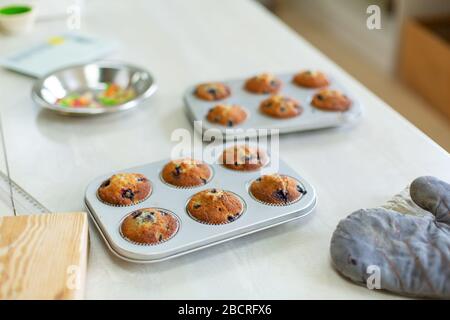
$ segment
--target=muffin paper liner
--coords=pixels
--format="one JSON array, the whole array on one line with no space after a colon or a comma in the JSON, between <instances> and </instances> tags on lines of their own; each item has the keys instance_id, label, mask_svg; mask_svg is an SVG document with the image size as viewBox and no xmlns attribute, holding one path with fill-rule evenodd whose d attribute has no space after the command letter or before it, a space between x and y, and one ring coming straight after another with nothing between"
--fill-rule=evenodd
<instances>
[{"instance_id":1,"label":"muffin paper liner","mask_svg":"<svg viewBox=\"0 0 450 320\"><path fill-rule=\"evenodd\" d=\"M303 196L303 195L301 196L297 199L296 200L284 203L271 203L265 202L256 198L251 192L250 189L248 192L251 197L256 201L265 205L277 207L282 207L291 205L301 200Z\"/></svg>"},{"instance_id":2,"label":"muffin paper liner","mask_svg":"<svg viewBox=\"0 0 450 320\"><path fill-rule=\"evenodd\" d=\"M126 237L122 232L121 227L125 219L134 212L142 209L138 209L131 212L126 215L121 219L118 230L122 238L128 242L134 244L132 245L145 246L155 246L166 242L172 239L178 232L180 228L180 220L177 215L176 215L172 212L168 210L160 208L154 208L160 211L161 211L171 215L173 217L174 217L177 222L177 227L176 229L171 236L166 239L153 243L142 243L134 241Z\"/></svg>"},{"instance_id":3,"label":"muffin paper liner","mask_svg":"<svg viewBox=\"0 0 450 320\"><path fill-rule=\"evenodd\" d=\"M234 222L237 220L244 214L245 210L243 209L239 216L234 219L234 220L221 223L212 223L201 220L192 215L186 207L186 212L190 218L197 222L201 223L202 224L214 226L223 225L229 224Z\"/></svg>"}]
</instances>

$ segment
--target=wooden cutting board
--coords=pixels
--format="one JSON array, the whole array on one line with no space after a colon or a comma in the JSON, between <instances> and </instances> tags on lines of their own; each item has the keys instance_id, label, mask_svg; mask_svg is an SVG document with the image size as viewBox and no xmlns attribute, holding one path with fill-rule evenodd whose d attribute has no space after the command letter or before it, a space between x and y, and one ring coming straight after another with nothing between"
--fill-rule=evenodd
<instances>
[{"instance_id":1,"label":"wooden cutting board","mask_svg":"<svg viewBox=\"0 0 450 320\"><path fill-rule=\"evenodd\" d=\"M88 245L88 221L86 213L82 212L75 213L62 213L42 214L11 217L12 216L0 217L0 300L5 299L82 299L84 295L84 290Z\"/></svg>"}]
</instances>

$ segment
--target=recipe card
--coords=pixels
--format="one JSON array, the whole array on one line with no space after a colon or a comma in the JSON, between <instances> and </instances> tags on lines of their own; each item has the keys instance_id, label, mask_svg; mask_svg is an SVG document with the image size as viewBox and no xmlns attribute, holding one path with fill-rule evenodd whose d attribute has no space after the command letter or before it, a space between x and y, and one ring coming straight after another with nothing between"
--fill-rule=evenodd
<instances>
[{"instance_id":1,"label":"recipe card","mask_svg":"<svg viewBox=\"0 0 450 320\"><path fill-rule=\"evenodd\" d=\"M0 58L0 65L8 69L34 77L41 77L52 71L63 67L86 63L104 57L114 51L119 46L115 41L97 38L90 36L72 33L50 37L38 44L15 53L7 57Z\"/></svg>"}]
</instances>

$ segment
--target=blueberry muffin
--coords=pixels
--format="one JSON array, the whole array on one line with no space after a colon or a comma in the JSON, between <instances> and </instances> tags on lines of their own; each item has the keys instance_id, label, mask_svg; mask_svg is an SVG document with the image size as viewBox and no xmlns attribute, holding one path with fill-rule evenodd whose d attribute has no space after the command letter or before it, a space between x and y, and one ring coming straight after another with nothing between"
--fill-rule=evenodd
<instances>
[{"instance_id":1,"label":"blueberry muffin","mask_svg":"<svg viewBox=\"0 0 450 320\"><path fill-rule=\"evenodd\" d=\"M351 105L351 102L349 98L338 90L322 89L315 94L312 100L312 105L317 108L322 110L329 111L345 111L349 109Z\"/></svg>"},{"instance_id":2,"label":"blueberry muffin","mask_svg":"<svg viewBox=\"0 0 450 320\"><path fill-rule=\"evenodd\" d=\"M121 226L121 232L124 238L130 241L141 244L156 244L170 239L176 232L178 228L178 220L171 214L160 209L152 208L143 208L145 209L140 209L133 212L124 219Z\"/></svg>"},{"instance_id":3,"label":"blueberry muffin","mask_svg":"<svg viewBox=\"0 0 450 320\"><path fill-rule=\"evenodd\" d=\"M211 83L204 83L197 86L195 90L195 95L202 100L213 101L221 100L227 98L231 93L230 88L226 85L222 83L218 82L215 82Z\"/></svg>"},{"instance_id":4,"label":"blueberry muffin","mask_svg":"<svg viewBox=\"0 0 450 320\"><path fill-rule=\"evenodd\" d=\"M293 78L293 82L297 85L302 87L311 88L319 88L324 87L329 85L329 81L326 75L323 73L319 71L313 71L308 70L297 73Z\"/></svg>"},{"instance_id":5,"label":"blueberry muffin","mask_svg":"<svg viewBox=\"0 0 450 320\"><path fill-rule=\"evenodd\" d=\"M246 90L252 93L261 94L273 94L277 93L280 89L282 85L281 80L277 78L273 75L268 73L262 73L264 74L257 75L251 78L246 81L244 86Z\"/></svg>"},{"instance_id":6,"label":"blueberry muffin","mask_svg":"<svg viewBox=\"0 0 450 320\"><path fill-rule=\"evenodd\" d=\"M186 188L190 187L194 187L206 184L210 179L212 174L211 170L207 164L200 161L188 158L183 158L185 159L180 159L171 161L165 165L162 171L161 176L164 181L169 184L178 187L182 187Z\"/></svg>"},{"instance_id":7,"label":"blueberry muffin","mask_svg":"<svg viewBox=\"0 0 450 320\"><path fill-rule=\"evenodd\" d=\"M307 192L298 181L288 176L276 174L272 174L270 175L264 175L252 182L249 191L256 199L264 203L274 205L287 205L300 199Z\"/></svg>"},{"instance_id":8,"label":"blueberry muffin","mask_svg":"<svg viewBox=\"0 0 450 320\"><path fill-rule=\"evenodd\" d=\"M303 110L300 105L297 101L291 98L279 95L274 95L262 101L260 105L260 111L264 114L271 117L276 118L284 119L285 118L290 118L295 117L301 114Z\"/></svg>"},{"instance_id":9,"label":"blueberry muffin","mask_svg":"<svg viewBox=\"0 0 450 320\"><path fill-rule=\"evenodd\" d=\"M101 200L109 204L119 206L126 206L138 203L146 199L149 195L151 193L152 187L150 182L144 175L135 173L120 173L112 176L101 184L98 190L98 195Z\"/></svg>"},{"instance_id":10,"label":"blueberry muffin","mask_svg":"<svg viewBox=\"0 0 450 320\"><path fill-rule=\"evenodd\" d=\"M241 123L245 121L247 117L247 113L241 106L237 105L231 105L219 104L214 107L210 109L207 115L207 119L209 122L219 124L225 126L232 127Z\"/></svg>"},{"instance_id":11,"label":"blueberry muffin","mask_svg":"<svg viewBox=\"0 0 450 320\"><path fill-rule=\"evenodd\" d=\"M265 152L256 147L249 146L245 145L238 145L225 149L222 154L220 161L223 166L230 169L240 171L253 171L259 169L267 164L268 160L267 156Z\"/></svg>"},{"instance_id":12,"label":"blueberry muffin","mask_svg":"<svg viewBox=\"0 0 450 320\"><path fill-rule=\"evenodd\" d=\"M208 189L200 192L194 195L187 204L188 213L194 218L204 223L211 224L223 224L231 222L237 219L243 213L243 204L237 196L230 192L217 189Z\"/></svg>"}]
</instances>

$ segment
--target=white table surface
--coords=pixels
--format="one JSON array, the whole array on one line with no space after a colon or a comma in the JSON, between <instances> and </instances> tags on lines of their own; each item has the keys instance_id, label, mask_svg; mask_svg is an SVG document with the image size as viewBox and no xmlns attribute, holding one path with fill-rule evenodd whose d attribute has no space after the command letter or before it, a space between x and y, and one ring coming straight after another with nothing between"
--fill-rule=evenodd
<instances>
[{"instance_id":1,"label":"white table surface","mask_svg":"<svg viewBox=\"0 0 450 320\"><path fill-rule=\"evenodd\" d=\"M450 181L450 157L445 151L267 11L250 1L191 0L123 1L89 0L87 5L81 31L121 40L121 48L113 57L146 67L155 74L160 90L138 110L118 115L90 118L69 118L41 110L30 101L32 79L0 69L0 107L3 115L13 179L53 211L83 211L83 193L89 181L100 174L169 157L171 149L176 143L170 141L170 133L177 128L193 129L182 110L182 93L187 86L204 80L233 78L252 75L261 71L285 72L309 67L334 73L365 104L365 115L355 127L285 135L280 138L280 155L316 187L319 203L314 215L305 222L294 222L162 263L145 265L127 263L111 255L95 229L91 227L91 242L86 293L86 298L189 298L194 299L217 298L355 298L397 298L390 295L354 285L339 276L330 266L329 249L330 238L337 222L358 208L377 206L402 189L418 175L434 175ZM65 30L65 20L38 23L32 35L11 38L0 36L0 54L7 54L39 39Z\"/></svg>"}]
</instances>

